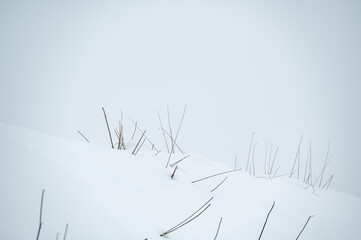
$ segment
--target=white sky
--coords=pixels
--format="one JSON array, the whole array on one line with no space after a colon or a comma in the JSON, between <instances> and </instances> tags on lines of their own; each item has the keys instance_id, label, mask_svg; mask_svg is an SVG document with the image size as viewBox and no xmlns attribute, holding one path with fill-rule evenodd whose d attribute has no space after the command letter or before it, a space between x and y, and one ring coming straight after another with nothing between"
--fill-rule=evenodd
<instances>
[{"instance_id":1,"label":"white sky","mask_svg":"<svg viewBox=\"0 0 361 240\"><path fill-rule=\"evenodd\" d=\"M0 121L30 128L65 138L79 138L74 130L81 129L91 140L108 144L100 106L105 107L113 124L119 117L119 110L139 121L140 125L149 130L149 137L154 139L164 148L155 111L160 110L165 121L166 103L170 105L174 125L178 124L184 105L188 104L187 114L179 140L184 149L233 165L234 154L238 153L240 161L246 161L251 133L256 131L256 159L262 163L267 142L272 140L274 145L280 145L279 157L285 172L289 171L300 136L304 137L302 157L306 155L309 141L313 144L315 168L323 162L329 140L331 144L331 160L327 174L335 173L334 188L361 196L360 180L361 160L361 5L359 1L151 1L52 1L0 1ZM132 133L130 121L127 132Z\"/></svg>"}]
</instances>

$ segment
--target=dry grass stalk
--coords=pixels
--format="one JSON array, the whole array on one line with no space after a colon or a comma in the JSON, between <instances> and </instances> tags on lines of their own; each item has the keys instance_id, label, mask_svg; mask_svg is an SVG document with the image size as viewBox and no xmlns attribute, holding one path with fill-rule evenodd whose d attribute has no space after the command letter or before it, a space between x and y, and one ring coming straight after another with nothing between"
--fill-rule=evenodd
<instances>
[{"instance_id":1,"label":"dry grass stalk","mask_svg":"<svg viewBox=\"0 0 361 240\"><path fill-rule=\"evenodd\" d=\"M326 189L327 190L332 180L334 175L331 175L331 176L325 183L322 188L326 188L324 187L327 186Z\"/></svg>"},{"instance_id":2,"label":"dry grass stalk","mask_svg":"<svg viewBox=\"0 0 361 240\"><path fill-rule=\"evenodd\" d=\"M179 160L169 165L172 167L173 167L182 161L190 156L191 155L188 155Z\"/></svg>"},{"instance_id":3,"label":"dry grass stalk","mask_svg":"<svg viewBox=\"0 0 361 240\"><path fill-rule=\"evenodd\" d=\"M300 236L304 230L309 221L311 217L314 217L314 215L310 216L309 216L305 224L300 232L296 238L296 240L298 240Z\"/></svg>"},{"instance_id":4,"label":"dry grass stalk","mask_svg":"<svg viewBox=\"0 0 361 240\"><path fill-rule=\"evenodd\" d=\"M177 131L176 135L174 139L174 142L176 142L178 137L179 132L183 122L187 106L186 104L185 106L181 120L178 128ZM181 151L182 154L185 154L183 153L185 152Z\"/></svg>"},{"instance_id":5,"label":"dry grass stalk","mask_svg":"<svg viewBox=\"0 0 361 240\"><path fill-rule=\"evenodd\" d=\"M277 146L276 152L275 152L271 167L269 173L270 176L272 173L273 168L275 161L279 148L279 146Z\"/></svg>"},{"instance_id":6,"label":"dry grass stalk","mask_svg":"<svg viewBox=\"0 0 361 240\"><path fill-rule=\"evenodd\" d=\"M45 190L43 188L42 193L41 200L40 213L39 224L36 240L40 239L39 238L41 229L43 223L42 218L42 216L43 202Z\"/></svg>"},{"instance_id":7,"label":"dry grass stalk","mask_svg":"<svg viewBox=\"0 0 361 240\"><path fill-rule=\"evenodd\" d=\"M164 236L176 230L192 221L198 217L206 210L211 206L211 204L207 204L213 199L213 197L210 199L196 211L184 220L175 226L171 228L165 232L160 235L160 236ZM198 214L197 214L200 210L201 212ZM194 216L195 215L197 216Z\"/></svg>"},{"instance_id":8,"label":"dry grass stalk","mask_svg":"<svg viewBox=\"0 0 361 240\"><path fill-rule=\"evenodd\" d=\"M137 122L135 122L135 125L134 129L131 140L133 140L134 137L136 132L137 126Z\"/></svg>"},{"instance_id":9,"label":"dry grass stalk","mask_svg":"<svg viewBox=\"0 0 361 240\"><path fill-rule=\"evenodd\" d=\"M268 166L267 173L269 175L271 163L272 153L272 151L273 145L271 140L270 154L269 152Z\"/></svg>"},{"instance_id":10,"label":"dry grass stalk","mask_svg":"<svg viewBox=\"0 0 361 240\"><path fill-rule=\"evenodd\" d=\"M178 167L177 165L173 172L171 176L172 180L174 176Z\"/></svg>"},{"instance_id":11,"label":"dry grass stalk","mask_svg":"<svg viewBox=\"0 0 361 240\"><path fill-rule=\"evenodd\" d=\"M144 139L141 144L137 150L134 155L138 155L137 154L143 145L146 140L147 139Z\"/></svg>"},{"instance_id":12,"label":"dry grass stalk","mask_svg":"<svg viewBox=\"0 0 361 240\"><path fill-rule=\"evenodd\" d=\"M167 111L168 123L170 136L172 144L172 147L171 152L174 153L174 142L172 130L170 118L169 107L168 103L167 106Z\"/></svg>"},{"instance_id":13,"label":"dry grass stalk","mask_svg":"<svg viewBox=\"0 0 361 240\"><path fill-rule=\"evenodd\" d=\"M169 133L163 128L162 130L170 139L172 144L174 144L183 155L184 153L184 152L179 146L171 137Z\"/></svg>"},{"instance_id":14,"label":"dry grass stalk","mask_svg":"<svg viewBox=\"0 0 361 240\"><path fill-rule=\"evenodd\" d=\"M232 170L219 173L205 177L194 181L191 182L194 183L208 179L214 177L225 174L238 171L241 169L236 169L238 170Z\"/></svg>"},{"instance_id":15,"label":"dry grass stalk","mask_svg":"<svg viewBox=\"0 0 361 240\"><path fill-rule=\"evenodd\" d=\"M68 228L68 224L67 222L64 234L63 240L66 240L67 232Z\"/></svg>"},{"instance_id":16,"label":"dry grass stalk","mask_svg":"<svg viewBox=\"0 0 361 240\"><path fill-rule=\"evenodd\" d=\"M225 183L225 181L228 177L228 176L222 180L215 188L211 190L211 192L215 191L219 186L223 184L224 181Z\"/></svg>"},{"instance_id":17,"label":"dry grass stalk","mask_svg":"<svg viewBox=\"0 0 361 240\"><path fill-rule=\"evenodd\" d=\"M265 227L268 220L269 216L273 209L275 204L275 202L273 202L273 204L269 212L268 213L264 224L259 237L258 240L260 240L263 233Z\"/></svg>"},{"instance_id":18,"label":"dry grass stalk","mask_svg":"<svg viewBox=\"0 0 361 240\"><path fill-rule=\"evenodd\" d=\"M138 146L142 139L145 134L146 130L145 130L141 136L141 137L137 143L132 153L133 154L134 154Z\"/></svg>"},{"instance_id":19,"label":"dry grass stalk","mask_svg":"<svg viewBox=\"0 0 361 240\"><path fill-rule=\"evenodd\" d=\"M274 174L272 175L271 180L274 178L281 166L281 165L280 163Z\"/></svg>"},{"instance_id":20,"label":"dry grass stalk","mask_svg":"<svg viewBox=\"0 0 361 240\"><path fill-rule=\"evenodd\" d=\"M78 130L77 131L89 144L90 141Z\"/></svg>"},{"instance_id":21,"label":"dry grass stalk","mask_svg":"<svg viewBox=\"0 0 361 240\"><path fill-rule=\"evenodd\" d=\"M144 136L147 141L148 141L152 146L153 144L149 139L148 137ZM138 125L136 125L136 129L137 129L141 132L143 132L142 129L140 129ZM129 118L133 123L134 125L136 123L133 119L129 117ZM155 146L154 144L154 148L158 153L160 150L158 150Z\"/></svg>"},{"instance_id":22,"label":"dry grass stalk","mask_svg":"<svg viewBox=\"0 0 361 240\"><path fill-rule=\"evenodd\" d=\"M157 110L159 120L162 132L166 146L168 152L169 154L169 149L167 140L165 135L163 126L159 112L159 110Z\"/></svg>"},{"instance_id":23,"label":"dry grass stalk","mask_svg":"<svg viewBox=\"0 0 361 240\"><path fill-rule=\"evenodd\" d=\"M221 217L217 230L214 240L216 240L216 239L218 235L219 231L222 221L222 217Z\"/></svg>"},{"instance_id":24,"label":"dry grass stalk","mask_svg":"<svg viewBox=\"0 0 361 240\"><path fill-rule=\"evenodd\" d=\"M255 172L255 166L254 155L255 149L257 145L257 142L256 142L253 148L252 153L252 158L253 172L254 177L256 173Z\"/></svg>"},{"instance_id":25,"label":"dry grass stalk","mask_svg":"<svg viewBox=\"0 0 361 240\"><path fill-rule=\"evenodd\" d=\"M249 171L248 170L248 168L250 160L252 146L255 132L253 132L252 135L251 142L249 147L248 158L246 166L246 168L245 172Z\"/></svg>"},{"instance_id":26,"label":"dry grass stalk","mask_svg":"<svg viewBox=\"0 0 361 240\"><path fill-rule=\"evenodd\" d=\"M174 143L172 140L172 147L170 153L169 151L169 155L166 165L166 169L168 167L171 157L171 156L174 152Z\"/></svg>"},{"instance_id":27,"label":"dry grass stalk","mask_svg":"<svg viewBox=\"0 0 361 240\"><path fill-rule=\"evenodd\" d=\"M104 115L108 131L109 135L112 148L114 149L114 146L110 130L106 114L104 109L102 106L102 108Z\"/></svg>"},{"instance_id":28,"label":"dry grass stalk","mask_svg":"<svg viewBox=\"0 0 361 240\"><path fill-rule=\"evenodd\" d=\"M302 141L303 137L301 137L298 147L295 158L292 169L290 175L291 178L294 172L294 169L296 164L297 158L298 160L298 156L300 153L300 148Z\"/></svg>"}]
</instances>

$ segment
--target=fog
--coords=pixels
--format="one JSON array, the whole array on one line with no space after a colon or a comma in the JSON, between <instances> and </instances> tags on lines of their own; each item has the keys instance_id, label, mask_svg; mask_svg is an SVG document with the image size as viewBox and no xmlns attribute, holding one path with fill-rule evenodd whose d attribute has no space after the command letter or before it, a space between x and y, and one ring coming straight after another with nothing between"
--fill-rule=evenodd
<instances>
[{"instance_id":1,"label":"fog","mask_svg":"<svg viewBox=\"0 0 361 240\"><path fill-rule=\"evenodd\" d=\"M285 173L290 171L300 138L304 137L300 158L306 159L309 142L312 141L314 170L317 175L326 157L328 143L330 143L330 161L326 171L327 176L334 174L333 188L360 196L361 144L361 5L358 1L136 1L37 1L0 1L0 121L36 130L60 137L83 140L75 130L80 129L91 141L101 144L109 144L101 107L105 107L112 126L116 127L122 110L124 115L125 133L131 136L134 127L128 117L137 120L140 127L147 130L149 137L166 152L159 126L157 109L166 123L168 103L173 127L177 129L185 104L187 108L185 119L177 141L186 152L202 154L232 166L237 153L241 165L246 163L252 132L257 143L255 158L261 165L267 144L272 142L274 148L279 145L278 161L282 164L280 172Z\"/></svg>"}]
</instances>

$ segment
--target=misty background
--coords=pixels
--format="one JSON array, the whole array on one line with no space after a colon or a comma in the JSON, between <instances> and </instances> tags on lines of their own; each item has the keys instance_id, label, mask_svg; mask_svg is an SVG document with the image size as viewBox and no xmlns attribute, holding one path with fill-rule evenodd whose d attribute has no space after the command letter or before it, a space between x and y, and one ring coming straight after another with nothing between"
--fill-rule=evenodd
<instances>
[{"instance_id":1,"label":"misty background","mask_svg":"<svg viewBox=\"0 0 361 240\"><path fill-rule=\"evenodd\" d=\"M0 3L0 121L44 132L58 137L83 140L77 133L77 128L93 142L110 145L101 107L105 107L113 128L117 127L121 110L124 114L125 134L130 137L134 127L128 117L138 121L140 127L147 130L147 136L166 151L157 116L158 109L166 124L166 109L169 104L173 128L177 128L185 105L187 104L186 116L177 142L188 153L199 153L233 167L235 154L238 154L238 161L244 168L252 133L255 132L255 159L261 167L268 142L280 147L277 160L282 165L279 173L287 173L291 169L299 140L303 136L301 160L305 161L310 140L313 148L314 178L318 174L326 157L327 147L330 141L330 162L326 170L326 176L335 175L332 187L361 197L361 147L361 3L357 1L112 1L2 1Z\"/></svg>"}]
</instances>

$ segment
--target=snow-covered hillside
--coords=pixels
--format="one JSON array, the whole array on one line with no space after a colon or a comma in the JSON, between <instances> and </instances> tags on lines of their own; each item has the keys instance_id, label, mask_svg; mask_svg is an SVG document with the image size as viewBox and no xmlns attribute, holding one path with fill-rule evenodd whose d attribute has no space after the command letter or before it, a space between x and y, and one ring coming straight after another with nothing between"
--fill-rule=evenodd
<instances>
[{"instance_id":1,"label":"snow-covered hillside","mask_svg":"<svg viewBox=\"0 0 361 240\"><path fill-rule=\"evenodd\" d=\"M309 216L313 215L299 239L361 239L361 230L358 225L361 221L361 199L331 190L317 190L318 196L305 189L303 183L284 177L271 179L257 178L241 171L234 171L201 181L192 183L194 181L210 175L233 170L222 164L194 154L180 162L173 178L171 178L174 168L165 168L169 154L154 152L144 146L135 157L131 154L135 143L129 143L129 149L121 151L81 141L74 141L59 139L29 130L0 124L0 240L14 240L35 239L38 230L41 192L45 189L42 219L43 223L39 239L51 239L62 238L67 222L69 226L66 239L73 240L157 239L192 240L214 239L221 217L222 221L217 239L223 240L246 239L258 239L268 212L275 200L275 205L263 232L262 239L296 239ZM162 237L160 235L180 223L211 199L207 209L193 221ZM170 164L186 155L176 154L171 157ZM225 177L229 177L217 188L211 192Z\"/></svg>"}]
</instances>

